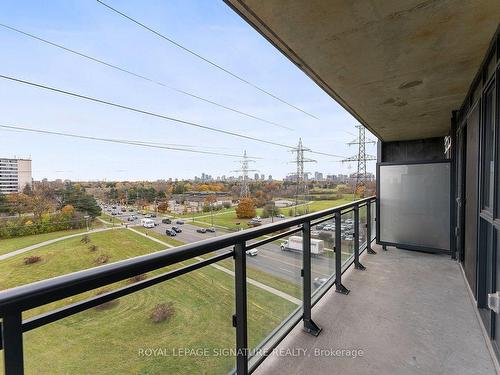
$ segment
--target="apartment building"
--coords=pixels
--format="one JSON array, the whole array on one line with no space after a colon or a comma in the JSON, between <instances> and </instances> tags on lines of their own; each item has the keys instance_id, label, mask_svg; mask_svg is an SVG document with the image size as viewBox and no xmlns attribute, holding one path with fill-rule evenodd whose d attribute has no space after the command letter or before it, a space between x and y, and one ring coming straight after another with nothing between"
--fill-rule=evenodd
<instances>
[{"instance_id":1,"label":"apartment building","mask_svg":"<svg viewBox=\"0 0 500 375\"><path fill-rule=\"evenodd\" d=\"M20 159L0 158L0 193L5 194L9 194L21 192L25 187L27 185L32 186L32 174L31 159Z\"/></svg>"}]
</instances>

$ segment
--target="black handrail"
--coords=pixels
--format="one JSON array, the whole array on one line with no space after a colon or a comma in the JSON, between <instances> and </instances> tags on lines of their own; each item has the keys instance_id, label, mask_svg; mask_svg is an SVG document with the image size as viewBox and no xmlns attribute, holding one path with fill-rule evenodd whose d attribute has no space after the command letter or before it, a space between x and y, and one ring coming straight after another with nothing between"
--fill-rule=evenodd
<instances>
[{"instance_id":1,"label":"black handrail","mask_svg":"<svg viewBox=\"0 0 500 375\"><path fill-rule=\"evenodd\" d=\"M286 236L299 231L303 232L303 303L302 316L305 330L317 336L321 330L311 319L311 262L310 233L312 225L332 219L336 220L336 273L328 287L335 284L338 292L347 293L348 291L341 283L342 272L340 230L340 215L354 211L357 229L359 226L359 207L367 206L367 220L370 220L370 208L376 197L369 197L360 200L324 210L237 232L113 263L25 285L0 292L0 315L2 322L0 342L4 351L4 363L6 375L24 374L23 364L22 333L71 315L102 303L192 271L229 257L233 256L235 260L235 272L236 314L233 320L237 333L237 349L247 349L246 298L246 268L245 251ZM123 280L134 276L198 257L234 245L234 249L213 257L158 276L154 278L122 288L22 321L22 312L40 306ZM248 355L237 356L237 374L248 374ZM353 262L358 269L365 269L359 262L359 230L356 230ZM292 227L296 227L262 240L247 244L248 240L254 240ZM370 250L371 234L370 236L371 223L367 221L367 249Z\"/></svg>"}]
</instances>

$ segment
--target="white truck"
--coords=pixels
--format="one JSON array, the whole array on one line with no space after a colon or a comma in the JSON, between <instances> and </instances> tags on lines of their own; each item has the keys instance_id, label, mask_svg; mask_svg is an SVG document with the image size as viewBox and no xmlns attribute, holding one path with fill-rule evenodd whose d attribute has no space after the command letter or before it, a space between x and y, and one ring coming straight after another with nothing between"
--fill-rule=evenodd
<instances>
[{"instance_id":1,"label":"white truck","mask_svg":"<svg viewBox=\"0 0 500 375\"><path fill-rule=\"evenodd\" d=\"M155 222L152 220L147 218L143 218L142 220L141 218L141 225L146 228L154 228L155 226Z\"/></svg>"},{"instance_id":2,"label":"white truck","mask_svg":"<svg viewBox=\"0 0 500 375\"><path fill-rule=\"evenodd\" d=\"M294 251L303 252L303 238L299 236L292 236L286 241L282 242L280 246L282 251ZM324 241L317 239L311 239L311 255L318 255L323 254L324 250Z\"/></svg>"}]
</instances>

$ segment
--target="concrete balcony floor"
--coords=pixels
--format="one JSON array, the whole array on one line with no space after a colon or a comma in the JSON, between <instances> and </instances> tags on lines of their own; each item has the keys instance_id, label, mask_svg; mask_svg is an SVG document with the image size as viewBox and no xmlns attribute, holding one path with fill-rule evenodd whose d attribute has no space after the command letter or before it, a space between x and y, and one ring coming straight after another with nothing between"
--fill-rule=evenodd
<instances>
[{"instance_id":1,"label":"concrete balcony floor","mask_svg":"<svg viewBox=\"0 0 500 375\"><path fill-rule=\"evenodd\" d=\"M351 291L347 296L336 293L331 289L313 309L313 319L323 330L317 338L302 331L302 325L298 325L280 344L275 352L263 362L254 374L264 375L288 374L340 374L344 375L381 374L496 374L495 367L484 337L471 299L459 265L448 256L428 254L402 250L390 247L385 251L379 246L373 246L378 255L364 255L361 261L368 270L364 271L353 270L346 273L342 283ZM323 350L338 349L362 349L362 357L345 357L318 356L315 348ZM291 356L287 349L306 349L306 354L295 352L296 356Z\"/></svg>"}]
</instances>

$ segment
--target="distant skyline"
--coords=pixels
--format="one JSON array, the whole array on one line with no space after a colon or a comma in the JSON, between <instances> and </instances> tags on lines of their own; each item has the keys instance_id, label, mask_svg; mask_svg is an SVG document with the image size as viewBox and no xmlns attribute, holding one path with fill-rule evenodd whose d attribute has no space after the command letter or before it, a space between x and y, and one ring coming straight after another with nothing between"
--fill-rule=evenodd
<instances>
[{"instance_id":1,"label":"distant skyline","mask_svg":"<svg viewBox=\"0 0 500 375\"><path fill-rule=\"evenodd\" d=\"M357 153L356 147L345 144L355 139L357 121L251 27L222 2L172 0L168 2L153 0L138 2L107 1L112 5L177 41L276 95L318 117L314 119L238 81L118 16L96 2L85 0L24 1L4 0L1 5L0 22L126 68L154 79L293 129L287 130L204 103L159 86L94 63L0 27L0 38L3 49L0 74L28 80L222 129L289 145L296 145L300 136L305 146L315 150L349 157ZM0 79L0 125L27 127L96 137L151 142L193 145L203 150L240 155L245 149L250 156L261 157L251 167L280 180L294 171L293 156L288 149L181 125L177 123L88 102ZM238 159L38 134L0 129L0 157L32 157L33 179L110 180L128 180L187 179L203 173L229 176L238 166ZM356 164L344 165L338 159L319 155L308 155L318 163L306 166L309 172L322 171L323 175L355 172ZM366 152L374 155L377 147L369 145ZM369 162L367 171L374 172L374 162Z\"/></svg>"}]
</instances>

